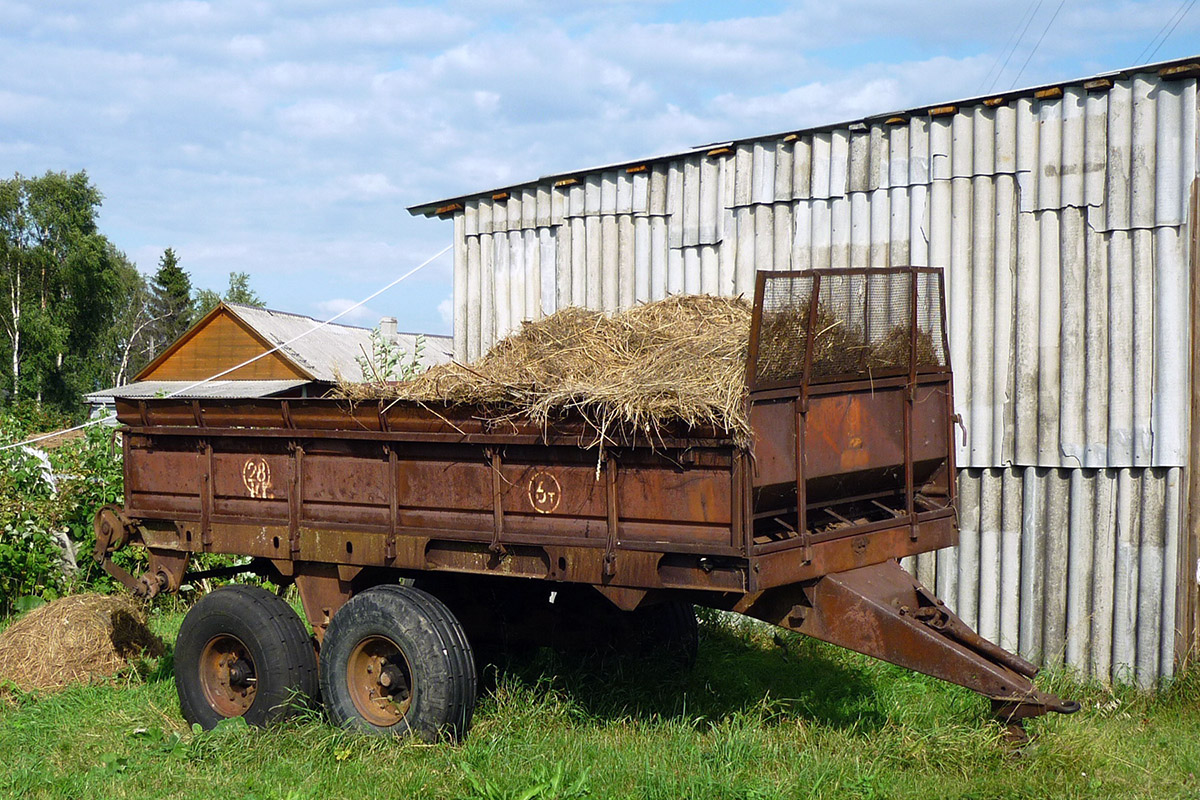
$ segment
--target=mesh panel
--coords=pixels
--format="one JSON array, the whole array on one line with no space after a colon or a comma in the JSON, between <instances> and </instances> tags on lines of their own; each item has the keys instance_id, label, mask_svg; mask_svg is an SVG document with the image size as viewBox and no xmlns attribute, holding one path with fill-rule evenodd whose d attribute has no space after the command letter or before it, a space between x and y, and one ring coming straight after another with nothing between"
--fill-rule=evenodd
<instances>
[{"instance_id":1,"label":"mesh panel","mask_svg":"<svg viewBox=\"0 0 1200 800\"><path fill-rule=\"evenodd\" d=\"M758 359L755 366L755 384L800 380L804 375L806 348L810 349L810 380L818 381L870 375L908 373L912 356L912 324L917 324L915 361L918 370L943 367L947 363L941 317L941 274L900 268L863 271L815 270L801 273L765 275L761 326L758 332ZM917 291L917 308L912 307L914 279ZM813 326L812 335L807 332L810 318Z\"/></svg>"}]
</instances>

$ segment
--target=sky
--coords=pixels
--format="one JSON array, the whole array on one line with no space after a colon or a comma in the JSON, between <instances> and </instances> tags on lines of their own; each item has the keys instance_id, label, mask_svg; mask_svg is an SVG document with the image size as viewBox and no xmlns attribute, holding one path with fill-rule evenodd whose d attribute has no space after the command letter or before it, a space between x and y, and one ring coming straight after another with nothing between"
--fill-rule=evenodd
<instances>
[{"instance_id":1,"label":"sky","mask_svg":"<svg viewBox=\"0 0 1200 800\"><path fill-rule=\"evenodd\" d=\"M100 229L149 275L165 247L173 247L196 286L222 290L230 271L245 271L267 306L328 319L450 244L451 222L408 215L407 206L585 167L678 151L706 143L783 131L1200 54L1200 10L1196 1L1056 0L686 2L643 0L592 2L445 0L433 3L201 0L143 3L0 0L0 175L86 170L104 196ZM398 317L402 331L450 332L451 258L447 255L341 321L370 326L385 314Z\"/></svg>"}]
</instances>

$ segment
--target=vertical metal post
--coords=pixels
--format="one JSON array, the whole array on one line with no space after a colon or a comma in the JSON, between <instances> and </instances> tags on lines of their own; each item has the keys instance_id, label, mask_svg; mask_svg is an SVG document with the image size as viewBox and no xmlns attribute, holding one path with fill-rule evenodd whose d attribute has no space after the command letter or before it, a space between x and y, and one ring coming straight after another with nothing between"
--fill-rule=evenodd
<instances>
[{"instance_id":1,"label":"vertical metal post","mask_svg":"<svg viewBox=\"0 0 1200 800\"><path fill-rule=\"evenodd\" d=\"M304 471L303 467L304 449L298 441L291 444L292 483L289 495L289 553L291 558L296 559L300 552L300 529L302 522L304 482Z\"/></svg>"}]
</instances>

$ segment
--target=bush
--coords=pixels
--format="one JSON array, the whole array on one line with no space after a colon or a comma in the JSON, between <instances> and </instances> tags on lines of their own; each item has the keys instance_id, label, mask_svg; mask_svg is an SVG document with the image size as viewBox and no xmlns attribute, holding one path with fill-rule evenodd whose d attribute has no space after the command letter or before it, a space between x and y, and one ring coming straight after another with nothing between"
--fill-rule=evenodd
<instances>
[{"instance_id":1,"label":"bush","mask_svg":"<svg viewBox=\"0 0 1200 800\"><path fill-rule=\"evenodd\" d=\"M36 597L52 599L68 589L110 591L115 584L90 557L95 540L92 522L97 508L107 503L119 502L123 495L123 477L119 450L112 447L112 428L100 425L87 428L83 436L47 451L30 448L14 448L0 452L0 615L10 613L19 598ZM19 441L30 433L30 418L10 414L0 417L0 442ZM118 555L121 561L131 562L136 558L131 550ZM43 420L34 420L35 429L47 430Z\"/></svg>"}]
</instances>

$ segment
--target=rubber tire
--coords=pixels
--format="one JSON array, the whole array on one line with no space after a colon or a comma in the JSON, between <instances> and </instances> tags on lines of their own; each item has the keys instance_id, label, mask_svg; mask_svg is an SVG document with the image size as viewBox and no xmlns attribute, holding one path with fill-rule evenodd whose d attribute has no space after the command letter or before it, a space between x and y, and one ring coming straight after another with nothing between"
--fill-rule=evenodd
<instances>
[{"instance_id":1,"label":"rubber tire","mask_svg":"<svg viewBox=\"0 0 1200 800\"><path fill-rule=\"evenodd\" d=\"M476 699L476 668L472 649L459 621L439 599L413 586L383 585L366 590L349 600L333 617L324 636L320 653L320 685L327 713L334 725L374 735L414 735L428 742L462 739L470 725ZM352 701L347 681L349 657L361 641L378 635L391 640L405 657L411 674L412 702L405 716L393 726L379 726L363 718Z\"/></svg>"},{"instance_id":2,"label":"rubber tire","mask_svg":"<svg viewBox=\"0 0 1200 800\"><path fill-rule=\"evenodd\" d=\"M205 647L214 637L222 634L236 636L246 647L254 661L257 692L253 703L243 716L249 725L264 726L284 720L305 708L318 692L317 660L311 637L297 614L286 602L262 588L244 585L233 585L220 588L205 596L190 609L181 626L174 650L175 681L183 716L190 723L211 729L225 718L206 700L199 678L199 662Z\"/></svg>"},{"instance_id":3,"label":"rubber tire","mask_svg":"<svg viewBox=\"0 0 1200 800\"><path fill-rule=\"evenodd\" d=\"M669 601L629 611L622 626L626 652L637 656L662 659L668 665L678 669L687 670L694 666L698 651L698 624L694 608L689 602Z\"/></svg>"}]
</instances>

